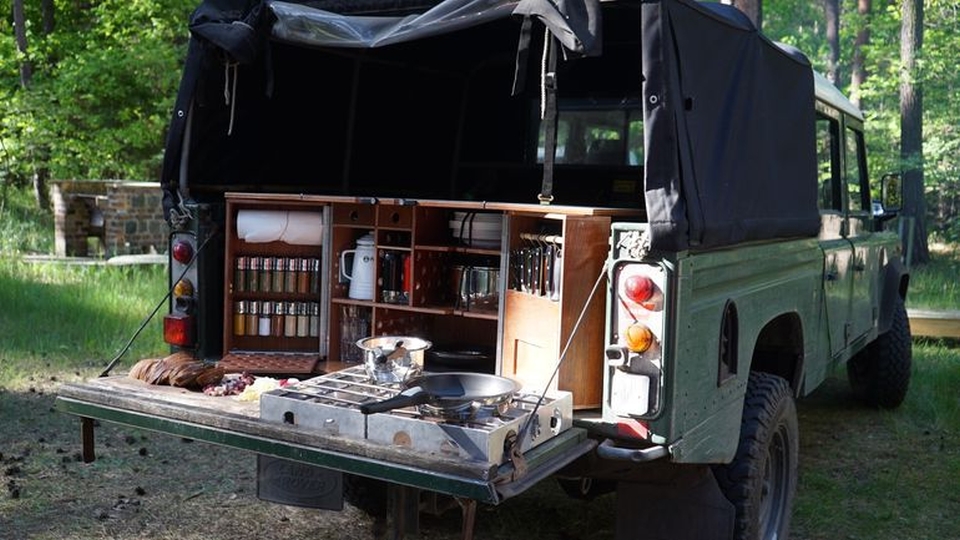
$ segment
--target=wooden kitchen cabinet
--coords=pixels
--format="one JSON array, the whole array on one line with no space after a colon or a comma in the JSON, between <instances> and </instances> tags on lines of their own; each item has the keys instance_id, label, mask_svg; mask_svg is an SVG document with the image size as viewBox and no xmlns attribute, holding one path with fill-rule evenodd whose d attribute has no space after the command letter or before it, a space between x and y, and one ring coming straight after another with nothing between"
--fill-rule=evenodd
<instances>
[{"instance_id":1,"label":"wooden kitchen cabinet","mask_svg":"<svg viewBox=\"0 0 960 540\"><path fill-rule=\"evenodd\" d=\"M605 321L603 269L608 250L611 214L592 208L440 201L369 200L343 197L231 194L227 199L224 342L226 359L259 358L277 372L308 364L313 372L338 370L347 365L342 360L360 361L354 338L389 335L418 337L431 341L435 350L454 351L477 350L496 351L496 362L489 371L518 379L530 390L538 393L551 388L573 392L575 408L598 408L602 394L603 333ZM320 318L317 336L267 336L235 335L232 323L238 301L316 303ZM238 257L317 260L320 269L318 288L310 292L238 291L234 269ZM237 216L241 210L320 212L323 225L321 245L293 245L278 241L251 243L237 236ZM343 251L356 250L360 238L372 238L372 299L350 298L350 281L343 276L354 271ZM477 268L475 275L498 278L486 302L464 302L459 280L466 268ZM555 250L549 278L542 267L536 289L519 274L528 270L520 259L535 247ZM464 241L468 236L454 216L479 218L500 235L496 241ZM362 318L367 336L345 335L347 318Z\"/></svg>"}]
</instances>

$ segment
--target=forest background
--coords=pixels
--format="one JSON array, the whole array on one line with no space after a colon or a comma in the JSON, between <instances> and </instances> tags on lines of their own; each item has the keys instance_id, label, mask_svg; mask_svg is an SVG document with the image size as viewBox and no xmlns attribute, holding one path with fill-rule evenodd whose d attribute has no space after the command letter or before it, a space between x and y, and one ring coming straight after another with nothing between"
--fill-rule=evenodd
<instances>
[{"instance_id":1,"label":"forest background","mask_svg":"<svg viewBox=\"0 0 960 540\"><path fill-rule=\"evenodd\" d=\"M188 20L200 0L13 0L0 27L0 209L9 188L32 189L40 211L50 212L47 185L52 180L158 180L165 137L189 37ZM960 0L724 0L743 9L770 39L796 46L808 56L815 68L833 82L865 111L870 175L873 180L888 172L902 172L904 183L904 215L917 217L911 259L918 264L929 260L928 242L960 242L960 220L954 220L960 200L960 70L956 69L960 43Z\"/></svg>"}]
</instances>

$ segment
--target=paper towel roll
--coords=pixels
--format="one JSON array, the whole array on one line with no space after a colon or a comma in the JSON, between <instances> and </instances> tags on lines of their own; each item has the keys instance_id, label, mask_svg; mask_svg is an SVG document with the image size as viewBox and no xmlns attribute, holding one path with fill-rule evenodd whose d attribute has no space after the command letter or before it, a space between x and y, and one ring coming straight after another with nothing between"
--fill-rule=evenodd
<instances>
[{"instance_id":1,"label":"paper towel roll","mask_svg":"<svg viewBox=\"0 0 960 540\"><path fill-rule=\"evenodd\" d=\"M298 245L321 245L323 229L322 214L318 212L254 210L239 210L237 217L236 229L238 238L250 243L261 243L277 241Z\"/></svg>"}]
</instances>

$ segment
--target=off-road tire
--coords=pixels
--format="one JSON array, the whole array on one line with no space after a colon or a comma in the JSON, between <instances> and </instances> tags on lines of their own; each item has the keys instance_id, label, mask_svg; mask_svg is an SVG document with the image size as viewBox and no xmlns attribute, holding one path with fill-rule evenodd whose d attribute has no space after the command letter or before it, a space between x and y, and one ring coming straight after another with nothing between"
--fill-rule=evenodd
<instances>
[{"instance_id":1,"label":"off-road tire","mask_svg":"<svg viewBox=\"0 0 960 540\"><path fill-rule=\"evenodd\" d=\"M756 372L750 374L745 399L738 449L732 463L714 467L714 473L720 487L726 497L736 508L734 540L775 540L788 538L792 506L797 484L798 446L798 423L793 395L789 386L783 378L769 374Z\"/></svg>"},{"instance_id":2,"label":"off-road tire","mask_svg":"<svg viewBox=\"0 0 960 540\"><path fill-rule=\"evenodd\" d=\"M891 325L887 332L880 335L862 351L849 360L847 364L848 379L855 396L869 406L890 409L899 407L905 398L909 387L912 364L911 334L906 310L902 299L898 299L893 312Z\"/></svg>"}]
</instances>

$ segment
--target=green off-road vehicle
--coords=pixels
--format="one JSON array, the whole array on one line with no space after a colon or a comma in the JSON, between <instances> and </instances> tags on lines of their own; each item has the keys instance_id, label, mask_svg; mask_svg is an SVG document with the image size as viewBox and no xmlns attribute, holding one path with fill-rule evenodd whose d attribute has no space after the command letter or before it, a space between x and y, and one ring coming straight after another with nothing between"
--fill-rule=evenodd
<instances>
[{"instance_id":1,"label":"green off-road vehicle","mask_svg":"<svg viewBox=\"0 0 960 540\"><path fill-rule=\"evenodd\" d=\"M571 496L588 498L615 490L617 538L785 539L797 484L798 430L795 400L813 392L836 369L846 369L853 390L871 406L897 407L908 392L912 343L904 306L908 283L897 236L883 227L897 214L898 181L868 182L862 113L813 70L801 52L769 41L732 6L683 0L317 0L306 2L208 0L192 16L190 45L166 147L162 186L170 229L171 303L163 328L175 352L235 375L298 377L295 387L265 392L254 405L121 375L62 387L59 408L84 418L114 421L257 452L262 499L335 509L345 500L376 513L390 494L398 534L416 530L416 514L452 495L464 509L464 538L471 537L475 503L499 504L544 479L555 478ZM431 399L383 411L371 407L402 391Z\"/></svg>"}]
</instances>

